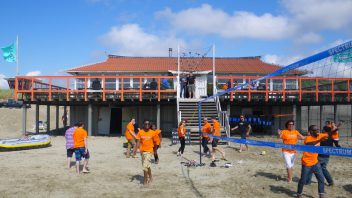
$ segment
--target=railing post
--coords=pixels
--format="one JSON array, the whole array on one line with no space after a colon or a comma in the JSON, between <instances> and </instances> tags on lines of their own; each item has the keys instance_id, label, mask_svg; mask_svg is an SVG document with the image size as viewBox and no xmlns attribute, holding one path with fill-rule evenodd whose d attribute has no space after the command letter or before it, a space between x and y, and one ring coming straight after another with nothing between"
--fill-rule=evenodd
<instances>
[{"instance_id":1,"label":"railing post","mask_svg":"<svg viewBox=\"0 0 352 198\"><path fill-rule=\"evenodd\" d=\"M105 93L106 87L105 89L106 85L106 78L104 77L102 78L103 84L102 82L103 88L103 101L106 101L106 91Z\"/></svg>"},{"instance_id":2,"label":"railing post","mask_svg":"<svg viewBox=\"0 0 352 198\"><path fill-rule=\"evenodd\" d=\"M283 88L282 91L282 102L285 102L286 92L286 76L283 77L282 88Z\"/></svg>"},{"instance_id":3,"label":"railing post","mask_svg":"<svg viewBox=\"0 0 352 198\"><path fill-rule=\"evenodd\" d=\"M69 78L66 78L66 99L68 102L70 98L69 97Z\"/></svg>"},{"instance_id":4,"label":"railing post","mask_svg":"<svg viewBox=\"0 0 352 198\"><path fill-rule=\"evenodd\" d=\"M124 78L121 78L121 101L124 101Z\"/></svg>"},{"instance_id":5,"label":"railing post","mask_svg":"<svg viewBox=\"0 0 352 198\"><path fill-rule=\"evenodd\" d=\"M142 79L140 76L139 81L140 86L139 93L139 101L142 102Z\"/></svg>"},{"instance_id":6,"label":"railing post","mask_svg":"<svg viewBox=\"0 0 352 198\"><path fill-rule=\"evenodd\" d=\"M332 81L331 86L331 93L332 97L332 101L333 103L335 99L334 92L334 79L332 79L331 83Z\"/></svg>"},{"instance_id":7,"label":"railing post","mask_svg":"<svg viewBox=\"0 0 352 198\"><path fill-rule=\"evenodd\" d=\"M233 91L230 91L230 100L232 103L233 99ZM230 80L231 84L229 88L232 88L233 86L233 79L231 78Z\"/></svg>"},{"instance_id":8,"label":"railing post","mask_svg":"<svg viewBox=\"0 0 352 198\"><path fill-rule=\"evenodd\" d=\"M268 102L268 79L265 79L265 92L266 96L265 97L265 101Z\"/></svg>"},{"instance_id":9,"label":"railing post","mask_svg":"<svg viewBox=\"0 0 352 198\"><path fill-rule=\"evenodd\" d=\"M303 101L302 100L302 80L303 79L299 78L299 102Z\"/></svg>"},{"instance_id":10,"label":"railing post","mask_svg":"<svg viewBox=\"0 0 352 198\"><path fill-rule=\"evenodd\" d=\"M160 83L160 76L158 79L158 102L160 102L160 86L161 88Z\"/></svg>"},{"instance_id":11,"label":"railing post","mask_svg":"<svg viewBox=\"0 0 352 198\"><path fill-rule=\"evenodd\" d=\"M49 81L49 101L52 101L52 78L50 78Z\"/></svg>"},{"instance_id":12,"label":"railing post","mask_svg":"<svg viewBox=\"0 0 352 198\"><path fill-rule=\"evenodd\" d=\"M15 101L19 100L18 99L18 94L17 96L18 88L18 79L19 78L15 77L15 83L14 96Z\"/></svg>"},{"instance_id":13,"label":"railing post","mask_svg":"<svg viewBox=\"0 0 352 198\"><path fill-rule=\"evenodd\" d=\"M251 102L251 89L252 85L250 84L248 84L248 102ZM248 78L248 82L251 82L251 80L252 79Z\"/></svg>"},{"instance_id":14,"label":"railing post","mask_svg":"<svg viewBox=\"0 0 352 198\"><path fill-rule=\"evenodd\" d=\"M32 76L31 81L32 85L31 94L31 100L34 101L34 79Z\"/></svg>"},{"instance_id":15,"label":"railing post","mask_svg":"<svg viewBox=\"0 0 352 198\"><path fill-rule=\"evenodd\" d=\"M86 102L87 100L87 79L85 76L84 87L84 96Z\"/></svg>"}]
</instances>

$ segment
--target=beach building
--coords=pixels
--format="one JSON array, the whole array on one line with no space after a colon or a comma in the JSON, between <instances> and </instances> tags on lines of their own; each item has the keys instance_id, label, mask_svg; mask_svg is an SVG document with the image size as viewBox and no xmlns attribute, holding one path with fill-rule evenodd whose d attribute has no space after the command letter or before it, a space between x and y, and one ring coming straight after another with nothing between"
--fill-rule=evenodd
<instances>
[{"instance_id":1,"label":"beach building","mask_svg":"<svg viewBox=\"0 0 352 198\"><path fill-rule=\"evenodd\" d=\"M58 112L58 105L69 109L70 125L81 120L85 123L90 135L123 135L127 124L131 117L135 117L140 125L144 119L149 119L162 129L164 136L169 136L180 120L187 120L188 129L196 133L198 129L198 109L197 102L222 90L247 82L278 70L280 66L263 62L260 57L191 57L187 58L167 57L136 57L109 55L105 61L97 63L80 66L67 70L68 76L19 76L9 81L10 87L14 88L16 99L22 100L26 103L37 104L37 110L39 114L39 105L53 106L57 108L56 119L59 120L62 113ZM223 134L230 135L230 126L237 122L240 114L244 114L253 127L253 131L257 133L275 133L277 128L282 128L286 120L295 119L297 129L306 129L310 123L323 127L325 120L343 120L350 119L345 125L347 135L351 130L350 116L351 112L351 79L343 78L322 78L304 76L304 72L297 71L285 75L263 80L254 84L221 96L203 103L202 116L218 118L222 126ZM195 98L186 98L180 97L180 79L191 72L195 75ZM329 81L331 86L322 88L318 85L323 81ZM22 114L26 115L25 107ZM26 122L25 115L22 121ZM22 130L26 131L25 124Z\"/></svg>"}]
</instances>

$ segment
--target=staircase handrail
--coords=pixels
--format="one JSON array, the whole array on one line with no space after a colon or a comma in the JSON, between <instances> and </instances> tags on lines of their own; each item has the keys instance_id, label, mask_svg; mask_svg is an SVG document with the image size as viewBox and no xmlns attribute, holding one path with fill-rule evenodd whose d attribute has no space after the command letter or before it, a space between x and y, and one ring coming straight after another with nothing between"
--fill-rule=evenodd
<instances>
[{"instance_id":1,"label":"staircase handrail","mask_svg":"<svg viewBox=\"0 0 352 198\"><path fill-rule=\"evenodd\" d=\"M182 112L178 110L177 113L178 122L177 125L178 126L181 121L182 117Z\"/></svg>"},{"instance_id":2,"label":"staircase handrail","mask_svg":"<svg viewBox=\"0 0 352 198\"><path fill-rule=\"evenodd\" d=\"M227 115L227 111L222 111L221 106L220 100L218 96L214 98L216 103L217 111L220 122L220 124L224 127L227 137L230 137L230 131L229 116ZM217 92L217 90L215 87L215 92Z\"/></svg>"}]
</instances>

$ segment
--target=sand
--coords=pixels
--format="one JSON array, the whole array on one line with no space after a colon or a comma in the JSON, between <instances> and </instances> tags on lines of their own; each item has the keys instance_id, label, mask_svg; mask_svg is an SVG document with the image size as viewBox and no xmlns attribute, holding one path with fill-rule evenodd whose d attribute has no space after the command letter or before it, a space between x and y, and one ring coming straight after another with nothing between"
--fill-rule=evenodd
<instances>
[{"instance_id":1,"label":"sand","mask_svg":"<svg viewBox=\"0 0 352 198\"><path fill-rule=\"evenodd\" d=\"M159 151L160 164L152 164L153 182L149 187L143 187L143 176L140 156L136 159L125 157L125 150L122 146L124 137L89 137L91 159L89 163L91 173L76 175L74 167L66 168L66 153L64 136L52 136L52 147L38 149L7 152L0 152L0 197L212 197L293 197L297 189L297 184L300 174L300 153L297 158L294 173L294 183L285 182L286 174L283 160L278 149L259 147L250 147L250 151L238 153L238 145L221 146L226 152L229 161L234 165L228 168L223 167L225 161L217 161L217 167L209 167L210 158L202 158L206 165L202 167L187 167L179 163L185 160L175 155L179 145L170 145L171 141L167 139L163 140L162 147ZM331 187L326 186L327 197L352 197L352 159L332 156L330 161L329 168L335 180L335 186ZM21 133L21 110L15 109L0 109L0 138L11 137L19 137ZM186 146L184 154L186 158L199 161L199 145ZM304 188L305 197L317 197L317 185L315 177L312 184ZM280 141L272 137L253 137L253 139ZM28 113L28 120L34 120L34 109L32 113ZM266 151L266 155L260 155L261 151ZM350 146L345 143L341 145Z\"/></svg>"}]
</instances>

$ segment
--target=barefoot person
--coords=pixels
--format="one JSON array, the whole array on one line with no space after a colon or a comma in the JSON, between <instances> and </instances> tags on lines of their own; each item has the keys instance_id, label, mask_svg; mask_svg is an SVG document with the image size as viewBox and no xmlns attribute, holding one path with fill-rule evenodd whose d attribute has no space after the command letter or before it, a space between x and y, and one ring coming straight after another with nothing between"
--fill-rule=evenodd
<instances>
[{"instance_id":1,"label":"barefoot person","mask_svg":"<svg viewBox=\"0 0 352 198\"><path fill-rule=\"evenodd\" d=\"M181 145L177 153L177 156L183 155L185 147L185 140L186 134L185 121L181 121L179 124L178 131L178 135L180 142Z\"/></svg>"},{"instance_id":2,"label":"barefoot person","mask_svg":"<svg viewBox=\"0 0 352 198\"><path fill-rule=\"evenodd\" d=\"M82 172L85 173L89 173L88 166L88 161L90 157L90 155L88 149L88 137L87 132L84 128L84 124L82 122L78 122L77 125L77 129L74 131L73 136L75 153L76 163L76 171L79 175L80 173L80 162L84 157L83 168Z\"/></svg>"},{"instance_id":3,"label":"barefoot person","mask_svg":"<svg viewBox=\"0 0 352 198\"><path fill-rule=\"evenodd\" d=\"M239 129L240 131L241 139L246 139L248 137L251 130L251 126L247 121L246 123L244 115L240 115L240 122L234 127L230 129L233 130ZM243 149L243 144L240 144L240 148L239 152L241 152L245 149ZM249 145L245 144L246 148L246 150L248 150L248 146Z\"/></svg>"},{"instance_id":4,"label":"barefoot person","mask_svg":"<svg viewBox=\"0 0 352 198\"><path fill-rule=\"evenodd\" d=\"M212 162L216 161L215 160L215 155L216 151L221 153L222 157L221 159L227 161L225 157L225 153L222 149L218 147L218 143L219 139L215 138L212 138ZM213 128L212 129L212 135L216 137L221 137L221 131L220 123L215 119L217 118L212 117Z\"/></svg>"},{"instance_id":5,"label":"barefoot person","mask_svg":"<svg viewBox=\"0 0 352 198\"><path fill-rule=\"evenodd\" d=\"M152 124L151 130L155 131L155 135L153 139L154 143L154 155L155 163L157 164L159 163L159 159L157 151L160 147L161 145L162 137L161 130L156 128L156 125L154 124Z\"/></svg>"},{"instance_id":6,"label":"barefoot person","mask_svg":"<svg viewBox=\"0 0 352 198\"><path fill-rule=\"evenodd\" d=\"M209 123L207 118L205 118L203 119L203 123L202 132L203 132L201 136L202 138L202 145L204 154L208 154L209 151L209 157L210 155L210 149L208 148L209 136L207 134L211 134L211 132L212 128L210 123ZM204 134L205 132L206 134Z\"/></svg>"},{"instance_id":7,"label":"barefoot person","mask_svg":"<svg viewBox=\"0 0 352 198\"><path fill-rule=\"evenodd\" d=\"M142 164L144 175L144 186L146 186L152 182L151 163L150 161L154 152L153 149L154 148L153 137L155 136L155 132L152 130L150 130L150 125L151 125L149 120L145 120L147 121L144 121L144 127L138 133L136 137L137 141L137 146L139 147L142 159Z\"/></svg>"},{"instance_id":8,"label":"barefoot person","mask_svg":"<svg viewBox=\"0 0 352 198\"><path fill-rule=\"evenodd\" d=\"M135 119L136 118L131 118L130 122L128 123L126 127L125 136L128 142L128 144L126 152L126 158L130 158L131 146L133 147L133 152L132 157L135 158L137 150L136 143L135 138L136 140L135 128L134 126L136 122Z\"/></svg>"},{"instance_id":9,"label":"barefoot person","mask_svg":"<svg viewBox=\"0 0 352 198\"><path fill-rule=\"evenodd\" d=\"M318 188L319 198L323 198L325 193L324 190L324 175L323 177L322 169L318 161L318 153L304 152L302 158L302 162L301 177L298 184L297 191L297 198L301 198L302 196L303 188L306 183L308 175L312 173L312 171L315 175L318 181ZM315 125L311 125L308 130L309 134L306 138L304 142L305 145L319 146L320 142L324 141L328 138L327 134L318 134L318 129Z\"/></svg>"},{"instance_id":10,"label":"barefoot person","mask_svg":"<svg viewBox=\"0 0 352 198\"><path fill-rule=\"evenodd\" d=\"M71 166L71 161L74 151L75 153L74 147L73 134L77 127L77 124L73 125L75 126L69 128L69 129L66 130L65 135L66 144L67 156L67 167L70 168Z\"/></svg>"},{"instance_id":11,"label":"barefoot person","mask_svg":"<svg viewBox=\"0 0 352 198\"><path fill-rule=\"evenodd\" d=\"M281 138L284 144L297 144L297 140L300 139L305 139L305 137L298 132L298 131L294 129L294 121L292 120L288 120L285 125L286 129L282 130L278 130L278 137ZM293 168L296 156L296 150L282 149L282 154L285 160L286 167L287 169L287 173L288 177L287 178L287 182L292 182L293 174Z\"/></svg>"}]
</instances>

